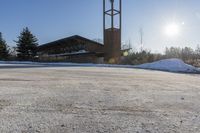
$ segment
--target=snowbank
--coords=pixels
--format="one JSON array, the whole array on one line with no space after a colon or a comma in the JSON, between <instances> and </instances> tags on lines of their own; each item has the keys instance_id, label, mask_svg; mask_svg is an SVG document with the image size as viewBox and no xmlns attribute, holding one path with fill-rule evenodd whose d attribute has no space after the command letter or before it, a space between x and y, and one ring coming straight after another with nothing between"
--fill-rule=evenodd
<instances>
[{"instance_id":1,"label":"snowbank","mask_svg":"<svg viewBox=\"0 0 200 133\"><path fill-rule=\"evenodd\" d=\"M157 70L173 72L188 73L200 73L200 69L194 67L190 65L186 64L181 60L179 59L175 59L175 58L173 59L168 59L157 61L152 63L148 63L140 65L118 65L104 64L100 64L82 63L49 63L33 62L29 62L11 61L0 61L0 65L7 64L5 65L12 64L16 64L21 65L25 64L30 65L42 65L46 67L57 66L61 66L65 67L69 66L76 67L108 67L125 68L135 68L146 69Z\"/></svg>"},{"instance_id":2,"label":"snowbank","mask_svg":"<svg viewBox=\"0 0 200 133\"><path fill-rule=\"evenodd\" d=\"M189 73L200 73L200 69L194 67L190 65L184 63L182 60L174 58L175 59L168 59L157 61L152 63L148 63L140 65L134 66L137 68L147 69L158 70L167 71L174 72Z\"/></svg>"},{"instance_id":3,"label":"snowbank","mask_svg":"<svg viewBox=\"0 0 200 133\"><path fill-rule=\"evenodd\" d=\"M0 65L3 64L5 65L6 63L6 65L11 64L16 65L14 64L21 65L25 64L28 65L38 65L53 66L73 66L88 67L111 67L126 68L134 68L134 66L132 65L121 65L105 64L101 64L85 63L79 63L63 62L39 62L23 61L0 61Z\"/></svg>"}]
</instances>

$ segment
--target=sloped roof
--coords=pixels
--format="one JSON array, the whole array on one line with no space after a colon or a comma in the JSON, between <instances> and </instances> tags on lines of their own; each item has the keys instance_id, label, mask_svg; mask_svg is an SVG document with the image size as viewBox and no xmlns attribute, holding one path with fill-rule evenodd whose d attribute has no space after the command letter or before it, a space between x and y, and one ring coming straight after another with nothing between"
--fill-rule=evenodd
<instances>
[{"instance_id":1,"label":"sloped roof","mask_svg":"<svg viewBox=\"0 0 200 133\"><path fill-rule=\"evenodd\" d=\"M102 46L105 46L102 44L97 42L86 38L78 35L73 35L75 36L71 36L66 38L61 39L51 42L38 46L39 49L46 48L44 47L49 47L57 45L64 43L71 42L69 41L75 40L79 40L91 43Z\"/></svg>"}]
</instances>

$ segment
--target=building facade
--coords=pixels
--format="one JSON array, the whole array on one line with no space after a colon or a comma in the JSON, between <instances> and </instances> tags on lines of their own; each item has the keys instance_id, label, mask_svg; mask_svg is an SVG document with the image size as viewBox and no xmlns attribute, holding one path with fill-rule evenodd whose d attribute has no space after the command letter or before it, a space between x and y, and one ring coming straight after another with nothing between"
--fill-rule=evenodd
<instances>
[{"instance_id":1,"label":"building facade","mask_svg":"<svg viewBox=\"0 0 200 133\"><path fill-rule=\"evenodd\" d=\"M88 39L77 35L76 35L74 36L73 36L62 39L45 44L41 45L38 47L38 51L39 61L52 61L56 62L61 61L69 62L82 63L103 63L104 57L104 45L102 44Z\"/></svg>"}]
</instances>

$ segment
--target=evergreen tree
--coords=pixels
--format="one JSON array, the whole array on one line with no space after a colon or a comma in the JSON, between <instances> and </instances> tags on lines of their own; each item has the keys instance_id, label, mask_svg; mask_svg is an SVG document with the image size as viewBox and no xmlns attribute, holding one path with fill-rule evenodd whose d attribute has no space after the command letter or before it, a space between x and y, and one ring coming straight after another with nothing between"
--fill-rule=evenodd
<instances>
[{"instance_id":1,"label":"evergreen tree","mask_svg":"<svg viewBox=\"0 0 200 133\"><path fill-rule=\"evenodd\" d=\"M17 43L17 57L21 60L31 60L36 56L37 52L37 48L38 44L37 41L38 41L36 37L32 34L30 30L27 27L23 29L23 30L20 34L20 36L18 36L18 41L14 41Z\"/></svg>"},{"instance_id":2,"label":"evergreen tree","mask_svg":"<svg viewBox=\"0 0 200 133\"><path fill-rule=\"evenodd\" d=\"M0 60L4 60L8 58L9 54L8 46L7 45L5 40L3 39L2 34L0 31Z\"/></svg>"}]
</instances>

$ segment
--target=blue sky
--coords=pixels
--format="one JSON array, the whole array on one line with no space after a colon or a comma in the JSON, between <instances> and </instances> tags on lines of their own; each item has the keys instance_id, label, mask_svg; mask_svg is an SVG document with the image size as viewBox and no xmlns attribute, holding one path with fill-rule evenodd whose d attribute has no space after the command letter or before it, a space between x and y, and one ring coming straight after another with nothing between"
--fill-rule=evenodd
<instances>
[{"instance_id":1,"label":"blue sky","mask_svg":"<svg viewBox=\"0 0 200 133\"><path fill-rule=\"evenodd\" d=\"M27 26L39 40L40 44L46 43L52 41L65 37L77 34L91 39L102 38L102 0L1 0L0 7L1 16L0 25L0 32L2 32L4 37L9 45L15 46L14 42L22 29ZM154 52L163 52L166 46L176 46L183 47L188 46L195 48L197 44L200 44L200 7L199 9L200 1L198 0L122 0L123 6L123 23L122 38L123 42L127 42L131 41L133 47L138 48L139 46L139 30L142 26L144 34L144 48L149 49ZM174 22L179 26L179 34L172 37L167 36L164 32L164 27Z\"/></svg>"}]
</instances>

